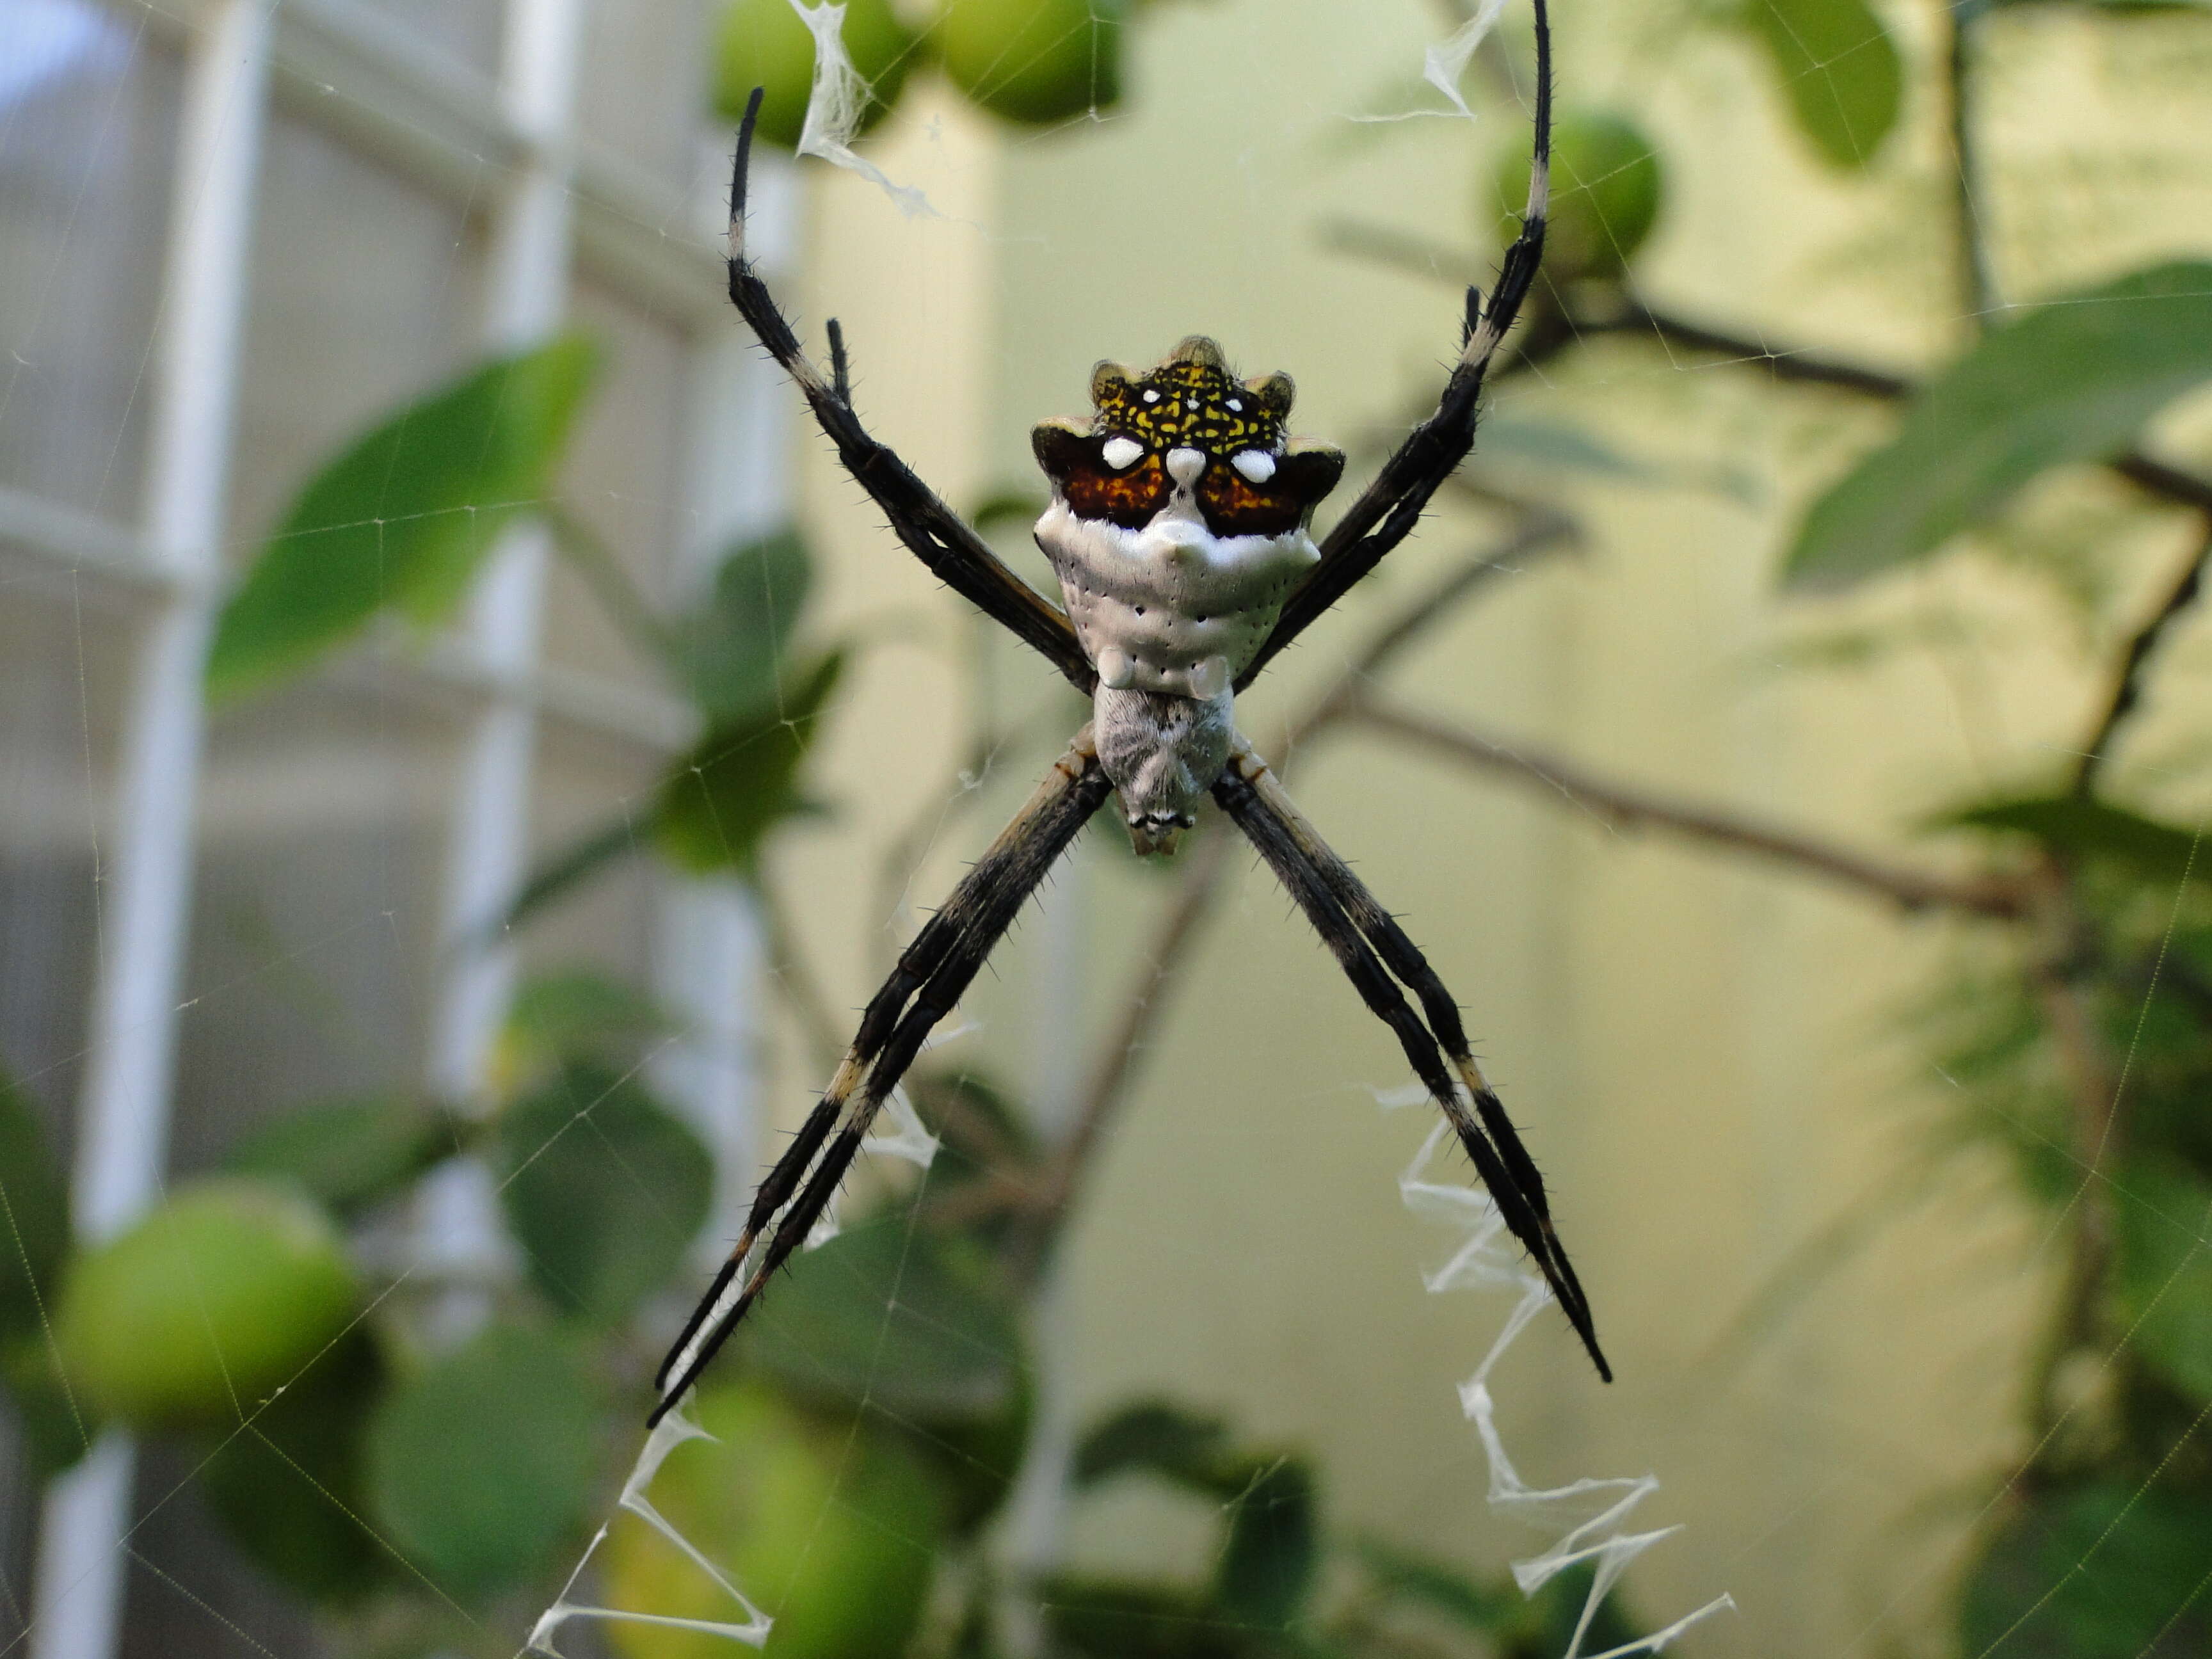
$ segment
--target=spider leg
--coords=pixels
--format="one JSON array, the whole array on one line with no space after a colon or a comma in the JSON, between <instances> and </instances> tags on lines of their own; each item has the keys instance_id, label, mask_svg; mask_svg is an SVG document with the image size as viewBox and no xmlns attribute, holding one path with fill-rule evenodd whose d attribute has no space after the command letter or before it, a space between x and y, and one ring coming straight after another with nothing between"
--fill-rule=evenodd
<instances>
[{"instance_id":1,"label":"spider leg","mask_svg":"<svg viewBox=\"0 0 2212 1659\"><path fill-rule=\"evenodd\" d=\"M866 432L850 400L848 362L839 325L829 323L833 372L826 377L808 356L744 251L744 208L750 151L762 93L756 88L742 122L732 172L728 266L729 296L762 343L797 386L846 468L885 515L893 532L934 575L1036 650L1087 696L1095 689L1096 675L1065 615L1001 562L988 544L915 475L895 452Z\"/></svg>"},{"instance_id":2,"label":"spider leg","mask_svg":"<svg viewBox=\"0 0 2212 1659\"><path fill-rule=\"evenodd\" d=\"M1447 1116L1510 1229L1535 1261L1603 1380L1613 1376L1597 1341L1587 1297L1556 1236L1543 1183L1532 1159L1471 1052L1455 1003L1416 945L1296 807L1265 763L1240 736L1228 766L1213 788L1214 799L1254 844L1308 917L1372 1012L1391 1027L1417 1074ZM1413 989L1428 1022L1415 1013L1396 981Z\"/></svg>"},{"instance_id":3,"label":"spider leg","mask_svg":"<svg viewBox=\"0 0 2212 1659\"><path fill-rule=\"evenodd\" d=\"M1484 380L1494 356L1516 320L1540 264L1547 214L1552 99L1549 27L1545 0L1534 0L1536 64L1532 169L1522 230L1504 254L1487 306L1473 286L1467 292L1462 349L1432 415L1405 439L1361 495L1346 510L1320 544L1321 558L1288 599L1273 629L1234 683L1235 690L1245 690L1269 661L1370 572L1413 531L1433 495L1473 448Z\"/></svg>"},{"instance_id":4,"label":"spider leg","mask_svg":"<svg viewBox=\"0 0 2212 1659\"><path fill-rule=\"evenodd\" d=\"M853 1044L805 1124L758 1188L741 1235L656 1375L661 1397L649 1420L656 1423L680 1400L750 1309L769 1279L805 1240L843 1179L881 1104L901 1081L934 1026L952 1009L1034 891L1111 790L1085 726L1036 791L909 945L865 1011ZM758 1245L761 1258L746 1271Z\"/></svg>"}]
</instances>

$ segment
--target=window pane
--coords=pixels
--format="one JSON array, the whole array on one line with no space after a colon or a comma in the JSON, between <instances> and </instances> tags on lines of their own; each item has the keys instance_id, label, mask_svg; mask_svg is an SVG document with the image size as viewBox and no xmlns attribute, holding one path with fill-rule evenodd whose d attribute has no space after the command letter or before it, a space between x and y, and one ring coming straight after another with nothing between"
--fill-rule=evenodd
<instances>
[{"instance_id":1,"label":"window pane","mask_svg":"<svg viewBox=\"0 0 2212 1659\"><path fill-rule=\"evenodd\" d=\"M599 737L556 720L543 723L533 781L531 866L539 867L615 821L641 822L650 808L664 763L637 745ZM527 974L586 969L642 988L649 986L650 933L656 865L648 855L623 861L526 926L520 940Z\"/></svg>"},{"instance_id":2,"label":"window pane","mask_svg":"<svg viewBox=\"0 0 2212 1659\"><path fill-rule=\"evenodd\" d=\"M417 188L303 120L273 117L262 169L230 521L235 561L250 557L255 540L272 530L315 466L377 416L458 371L477 351L482 246L465 212Z\"/></svg>"},{"instance_id":3,"label":"window pane","mask_svg":"<svg viewBox=\"0 0 2212 1659\"><path fill-rule=\"evenodd\" d=\"M358 0L365 7L380 14L441 53L492 77L498 67L501 9L497 0Z\"/></svg>"},{"instance_id":4,"label":"window pane","mask_svg":"<svg viewBox=\"0 0 2212 1659\"><path fill-rule=\"evenodd\" d=\"M690 181L708 91L708 43L715 7L707 0L590 0L580 96L580 119L586 133L680 188Z\"/></svg>"},{"instance_id":5,"label":"window pane","mask_svg":"<svg viewBox=\"0 0 2212 1659\"><path fill-rule=\"evenodd\" d=\"M138 632L125 614L78 595L67 575L0 561L0 1065L46 1109L58 1152L67 1155L69 1114L79 1082L98 945L100 853L112 825L107 821L118 732Z\"/></svg>"},{"instance_id":6,"label":"window pane","mask_svg":"<svg viewBox=\"0 0 2212 1659\"><path fill-rule=\"evenodd\" d=\"M143 444L144 377L159 291L179 79L174 58L146 45L118 15L87 0L0 0L0 483L128 522L137 515Z\"/></svg>"},{"instance_id":7,"label":"window pane","mask_svg":"<svg viewBox=\"0 0 2212 1659\"><path fill-rule=\"evenodd\" d=\"M406 690L405 671L363 668L338 682L308 680L222 716L213 725L201 788L194 910L179 1048L173 1165L180 1171L209 1168L248 1128L310 1101L412 1086L421 1075L427 1009L435 993L435 946L446 817L456 753L451 714Z\"/></svg>"},{"instance_id":8,"label":"window pane","mask_svg":"<svg viewBox=\"0 0 2212 1659\"><path fill-rule=\"evenodd\" d=\"M590 286L579 286L572 304L573 321L597 339L604 354L602 375L580 426L562 482L563 499L617 560L649 604L661 603L680 535L689 520L684 497L687 337L641 310ZM571 569L556 568L550 586L544 650L547 661L654 688L664 684Z\"/></svg>"}]
</instances>

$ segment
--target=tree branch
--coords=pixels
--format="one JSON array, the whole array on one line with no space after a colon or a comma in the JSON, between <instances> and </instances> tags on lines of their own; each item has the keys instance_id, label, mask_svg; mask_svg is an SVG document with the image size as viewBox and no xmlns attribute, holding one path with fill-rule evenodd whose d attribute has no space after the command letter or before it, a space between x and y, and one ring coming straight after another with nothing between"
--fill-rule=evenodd
<instances>
[{"instance_id":1,"label":"tree branch","mask_svg":"<svg viewBox=\"0 0 2212 1659\"><path fill-rule=\"evenodd\" d=\"M2019 884L1993 878L1958 878L1900 866L1796 832L1713 808L1677 801L1616 785L1571 763L1454 727L1369 696L1349 704L1343 717L1556 795L1618 828L1656 828L1684 838L1727 848L1814 872L1887 900L1908 913L1942 908L2002 920L2016 920L2025 913L2028 896Z\"/></svg>"},{"instance_id":2,"label":"tree branch","mask_svg":"<svg viewBox=\"0 0 2212 1659\"><path fill-rule=\"evenodd\" d=\"M1646 305L1632 296L1619 313L1604 318L1577 318L1575 328L1583 335L1650 331L1667 343L1718 355L1743 364L1765 368L1779 381L1832 386L1887 402L1907 401L1918 394L1919 384L1908 377L1805 349L1781 346L1698 325ZM2130 448L2106 461L2108 469L2155 497L2212 515L2212 481Z\"/></svg>"},{"instance_id":3,"label":"tree branch","mask_svg":"<svg viewBox=\"0 0 2212 1659\"><path fill-rule=\"evenodd\" d=\"M1578 310L1567 313L1533 304L1512 359L1502 361L1494 379L1536 365L1582 338L1607 335L1650 335L1667 345L1719 356L1744 366L1764 368L1778 382L1835 387L1885 402L1906 402L1917 394L1920 385L1910 377L1803 348L1783 345L1698 324L1646 303L1631 290L1609 311ZM1475 254L1389 228L1336 219L1322 225L1323 240L1341 251L1458 288L1484 268ZM2155 497L2212 514L2212 482L2130 448L2105 463L2109 469Z\"/></svg>"},{"instance_id":4,"label":"tree branch","mask_svg":"<svg viewBox=\"0 0 2212 1659\"><path fill-rule=\"evenodd\" d=\"M2132 449L2108 463L2110 469L2153 495L2199 510L2212 518L2212 482L2149 457Z\"/></svg>"},{"instance_id":5,"label":"tree branch","mask_svg":"<svg viewBox=\"0 0 2212 1659\"><path fill-rule=\"evenodd\" d=\"M2084 799L2091 794L2118 730L2134 712L2141 699L2142 670L2166 630L2198 598L2208 558L2212 558L2212 526L2208 526L2205 536L2185 559L2160 605L2128 641L2118 665L2103 710L2090 734L2078 747L2079 758L2073 781L2073 793Z\"/></svg>"},{"instance_id":6,"label":"tree branch","mask_svg":"<svg viewBox=\"0 0 2212 1659\"><path fill-rule=\"evenodd\" d=\"M1686 349L1721 356L1741 365L1764 368L1778 380L1796 384L1826 386L1853 392L1883 401L1900 401L1912 397L1917 387L1905 376L1797 347L1784 347L1700 325L1651 307L1632 295L1619 313L1604 319L1578 319L1582 333L1650 333L1665 343Z\"/></svg>"}]
</instances>

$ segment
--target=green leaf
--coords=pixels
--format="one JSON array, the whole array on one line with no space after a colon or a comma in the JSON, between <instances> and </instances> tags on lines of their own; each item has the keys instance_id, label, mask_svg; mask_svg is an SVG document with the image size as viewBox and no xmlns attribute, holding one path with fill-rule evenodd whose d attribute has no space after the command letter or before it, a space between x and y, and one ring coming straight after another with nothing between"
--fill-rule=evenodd
<instances>
[{"instance_id":1,"label":"green leaf","mask_svg":"<svg viewBox=\"0 0 2212 1659\"><path fill-rule=\"evenodd\" d=\"M1038 1153L1029 1120L1003 1089L989 1078L968 1066L910 1073L906 1085L921 1121L941 1142L930 1170L929 1182L933 1195L942 1198L957 1188L1033 1168ZM995 1218L967 1228L971 1236L989 1239L1001 1230Z\"/></svg>"},{"instance_id":2,"label":"green leaf","mask_svg":"<svg viewBox=\"0 0 2212 1659\"><path fill-rule=\"evenodd\" d=\"M738 545L724 556L705 604L672 625L670 636L679 677L708 720L720 725L753 720L774 709L783 659L811 588L811 566L806 545L794 532L787 530Z\"/></svg>"},{"instance_id":3,"label":"green leaf","mask_svg":"<svg viewBox=\"0 0 2212 1659\"><path fill-rule=\"evenodd\" d=\"M68 1186L50 1151L37 1106L27 1091L0 1073L0 1347L17 1339L42 1338L52 1300L58 1269L70 1245L70 1228Z\"/></svg>"},{"instance_id":4,"label":"green leaf","mask_svg":"<svg viewBox=\"0 0 2212 1659\"><path fill-rule=\"evenodd\" d=\"M445 1117L404 1097L321 1103L297 1109L257 1129L230 1148L223 1164L229 1171L295 1183L323 1205L342 1215L357 1212L395 1194L453 1148L453 1132Z\"/></svg>"},{"instance_id":5,"label":"green leaf","mask_svg":"<svg viewBox=\"0 0 2212 1659\"><path fill-rule=\"evenodd\" d=\"M1998 1650L2018 1659L2183 1659L2212 1647L2212 1599L2197 1595L2208 1567L2206 1540L2212 1537L2212 1503L2200 1497L2116 1484L2051 1494L2017 1515L1996 1534L1967 1581L1960 1613L1960 1652L1978 1655Z\"/></svg>"},{"instance_id":6,"label":"green leaf","mask_svg":"<svg viewBox=\"0 0 2212 1659\"><path fill-rule=\"evenodd\" d=\"M602 1398L574 1344L556 1334L513 1324L494 1325L391 1392L372 1415L367 1442L368 1486L373 1520L418 1569L448 1595L475 1601L526 1581L549 1566L584 1528L593 1495Z\"/></svg>"},{"instance_id":7,"label":"green leaf","mask_svg":"<svg viewBox=\"0 0 2212 1659\"><path fill-rule=\"evenodd\" d=\"M1814 503L1784 566L1784 583L1798 588L1838 588L1925 556L1998 508L2039 473L2059 464L2099 462L2124 449L2150 417L2173 398L2212 375L2212 264L2184 262L2153 267L2039 308L1983 340L1918 394L1891 442L1868 457Z\"/></svg>"},{"instance_id":8,"label":"green leaf","mask_svg":"<svg viewBox=\"0 0 2212 1659\"><path fill-rule=\"evenodd\" d=\"M1377 1540L1363 1540L1358 1547L1359 1557L1376 1587L1388 1595L1419 1605L1468 1630L1492 1638L1491 1648L1505 1659L1547 1659L1568 1650L1581 1618L1594 1579L1588 1563L1570 1567L1525 1599L1510 1577L1504 1574L1488 1582L1476 1580L1457 1569ZM1609 1652L1634 1642L1641 1626L1624 1610L1617 1590L1601 1602L1579 1646L1591 1652Z\"/></svg>"},{"instance_id":9,"label":"green leaf","mask_svg":"<svg viewBox=\"0 0 2212 1659\"><path fill-rule=\"evenodd\" d=\"M1989 0L1993 9L2024 9L2034 5L2077 3L2091 9L2127 14L2181 12L2203 12L2212 0Z\"/></svg>"},{"instance_id":10,"label":"green leaf","mask_svg":"<svg viewBox=\"0 0 2212 1659\"><path fill-rule=\"evenodd\" d=\"M94 1403L82 1389L72 1389L64 1376L52 1342L43 1336L23 1339L0 1347L0 1381L5 1383L27 1480L35 1487L75 1465L88 1449L103 1426Z\"/></svg>"},{"instance_id":11,"label":"green leaf","mask_svg":"<svg viewBox=\"0 0 2212 1659\"><path fill-rule=\"evenodd\" d=\"M374 1537L363 1518L363 1447L369 1416L386 1382L380 1353L366 1327L357 1327L214 1450L198 1472L210 1505L232 1538L264 1571L314 1601L349 1603L398 1577L400 1565Z\"/></svg>"},{"instance_id":12,"label":"green leaf","mask_svg":"<svg viewBox=\"0 0 2212 1659\"><path fill-rule=\"evenodd\" d=\"M1522 1617L1522 1599L1510 1581L1485 1584L1453 1567L1405 1551L1382 1540L1363 1539L1357 1547L1360 1560L1376 1587L1389 1595L1424 1606L1467 1629L1483 1634L1510 1630Z\"/></svg>"},{"instance_id":13,"label":"green leaf","mask_svg":"<svg viewBox=\"0 0 2212 1659\"><path fill-rule=\"evenodd\" d=\"M1865 0L1745 0L1743 22L1764 45L1799 127L1828 164L1843 169L1864 169L1895 124L1900 106L1903 76L1899 53Z\"/></svg>"},{"instance_id":14,"label":"green leaf","mask_svg":"<svg viewBox=\"0 0 2212 1659\"><path fill-rule=\"evenodd\" d=\"M1065 1575L1047 1580L1039 1587L1044 1617L1051 1638L1048 1651L1076 1659L1255 1659L1248 1632L1225 1626L1196 1595L1152 1585Z\"/></svg>"},{"instance_id":15,"label":"green leaf","mask_svg":"<svg viewBox=\"0 0 2212 1659\"><path fill-rule=\"evenodd\" d=\"M1221 1611L1236 1621L1269 1629L1284 1629L1297 1620L1311 1590L1320 1554L1316 1481L1310 1467L1301 1459L1283 1455L1259 1468L1230 1504L1228 1538L1217 1571L1215 1600Z\"/></svg>"},{"instance_id":16,"label":"green leaf","mask_svg":"<svg viewBox=\"0 0 2212 1659\"><path fill-rule=\"evenodd\" d=\"M2139 1161L2124 1167L2115 1175L2119 1240L2118 1291L2132 1348L2172 1382L2199 1401L2212 1401L2212 1188L2170 1165Z\"/></svg>"},{"instance_id":17,"label":"green leaf","mask_svg":"<svg viewBox=\"0 0 2212 1659\"><path fill-rule=\"evenodd\" d=\"M347 447L312 479L222 612L208 666L208 688L214 697L230 698L300 670L357 633L380 611L391 608L424 627L441 622L458 603L488 550L507 524L545 497L594 368L596 353L586 340L571 333L531 351L489 362L460 380L400 410Z\"/></svg>"},{"instance_id":18,"label":"green leaf","mask_svg":"<svg viewBox=\"0 0 2212 1659\"><path fill-rule=\"evenodd\" d=\"M562 1069L546 1086L503 1113L497 1126L504 1173L501 1202L534 1285L564 1314L599 1322L617 1322L676 1272L708 1213L714 1177L712 1156L691 1130L653 1102L639 1085L596 1065L575 1062Z\"/></svg>"},{"instance_id":19,"label":"green leaf","mask_svg":"<svg viewBox=\"0 0 2212 1659\"><path fill-rule=\"evenodd\" d=\"M1028 488L1010 486L986 496L969 514L969 524L987 536L999 530L1018 526L1025 531L1048 508L1048 498Z\"/></svg>"},{"instance_id":20,"label":"green leaf","mask_svg":"<svg viewBox=\"0 0 2212 1659\"><path fill-rule=\"evenodd\" d=\"M747 1363L798 1395L842 1405L872 1405L897 1419L933 1422L991 1419L1017 1406L1029 1367L1014 1304L976 1250L898 1213L865 1222L795 1257L785 1281L763 1299L738 1340Z\"/></svg>"},{"instance_id":21,"label":"green leaf","mask_svg":"<svg viewBox=\"0 0 2212 1659\"><path fill-rule=\"evenodd\" d=\"M655 810L654 826L659 846L671 860L692 872L732 871L749 879L757 877L759 850L769 832L783 819L807 809L796 785L799 769L818 730L820 714L842 670L842 655L834 651L799 671L796 683L780 705L713 728L665 780Z\"/></svg>"},{"instance_id":22,"label":"green leaf","mask_svg":"<svg viewBox=\"0 0 2212 1659\"><path fill-rule=\"evenodd\" d=\"M669 1016L648 996L629 985L601 975L580 970L538 975L525 982L517 992L501 1035L501 1042L516 1061L589 1060L624 1066L635 1060L648 1043L673 1030Z\"/></svg>"},{"instance_id":23,"label":"green leaf","mask_svg":"<svg viewBox=\"0 0 2212 1659\"><path fill-rule=\"evenodd\" d=\"M1535 1659L1550 1659L1550 1656L1565 1652L1574 1639L1595 1577L1595 1565L1584 1563L1566 1569L1528 1599L1533 1635L1522 1650ZM1616 1589L1600 1602L1581 1641L1579 1650L1601 1654L1617 1650L1636 1641L1650 1626L1626 1612L1620 1592Z\"/></svg>"},{"instance_id":24,"label":"green leaf","mask_svg":"<svg viewBox=\"0 0 2212 1659\"><path fill-rule=\"evenodd\" d=\"M1077 1487L1087 1486L1126 1472L1151 1472L1210 1495L1225 1495L1235 1491L1236 1473L1223 1474L1229 1459L1226 1425L1219 1418L1195 1413L1166 1401L1146 1401L1123 1407L1093 1426L1079 1443L1073 1458L1070 1479Z\"/></svg>"},{"instance_id":25,"label":"green leaf","mask_svg":"<svg viewBox=\"0 0 2212 1659\"><path fill-rule=\"evenodd\" d=\"M1312 1470L1298 1458L1232 1447L1223 1420L1162 1401L1146 1401L1123 1407L1085 1433L1074 1453L1070 1479L1079 1489L1127 1472L1152 1473L1222 1506L1229 1530L1218 1566L1213 1601L1221 1616L1243 1625L1279 1630L1294 1620L1311 1588L1319 1553L1317 1504Z\"/></svg>"},{"instance_id":26,"label":"green leaf","mask_svg":"<svg viewBox=\"0 0 2212 1659\"><path fill-rule=\"evenodd\" d=\"M1938 827L1963 827L2018 832L2032 837L2056 853L2105 860L2142 878L2177 883L2185 877L2212 882L2212 848L2200 848L2200 836L2191 830L2165 823L2100 800L2069 794L2002 799L1962 808L1930 821Z\"/></svg>"}]
</instances>

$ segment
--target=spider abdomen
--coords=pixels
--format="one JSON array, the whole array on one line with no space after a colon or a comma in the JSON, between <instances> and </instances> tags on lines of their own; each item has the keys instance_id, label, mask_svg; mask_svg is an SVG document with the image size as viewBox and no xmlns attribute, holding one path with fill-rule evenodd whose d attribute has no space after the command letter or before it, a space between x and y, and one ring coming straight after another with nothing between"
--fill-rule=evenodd
<instances>
[{"instance_id":1,"label":"spider abdomen","mask_svg":"<svg viewBox=\"0 0 2212 1659\"><path fill-rule=\"evenodd\" d=\"M1078 517L1064 501L1055 501L1037 523L1036 538L1059 575L1069 617L1085 652L1109 687L1206 699L1219 694L1251 659L1273 628L1295 578L1317 561L1319 553L1302 526L1279 535L1216 536L1200 522L1164 513L1140 530Z\"/></svg>"},{"instance_id":2,"label":"spider abdomen","mask_svg":"<svg viewBox=\"0 0 2212 1659\"><path fill-rule=\"evenodd\" d=\"M1222 772L1233 736L1232 684L1262 651L1295 585L1322 557L1306 527L1314 506L1341 476L1343 456L1330 446L1290 440L1285 425L1294 392L1287 374L1237 380L1216 342L1194 335L1143 376L1109 362L1093 368L1091 421L1047 421L1032 430L1033 450L1054 487L1052 503L1036 525L1036 539L1058 575L1075 638L1097 676L1093 728L1102 768L1119 793L1139 852L1167 851Z\"/></svg>"}]
</instances>

